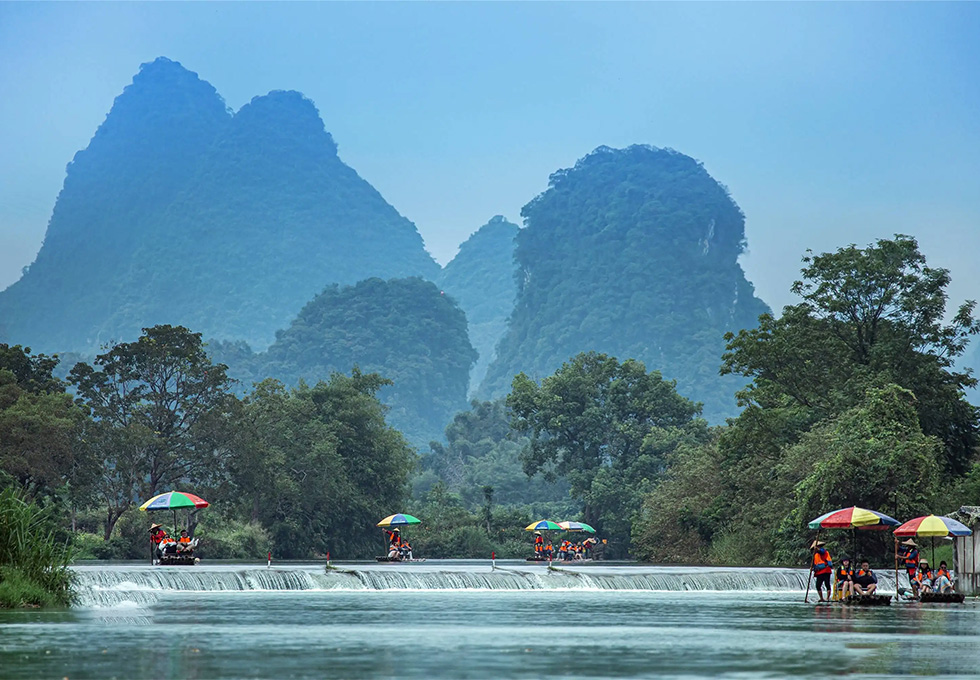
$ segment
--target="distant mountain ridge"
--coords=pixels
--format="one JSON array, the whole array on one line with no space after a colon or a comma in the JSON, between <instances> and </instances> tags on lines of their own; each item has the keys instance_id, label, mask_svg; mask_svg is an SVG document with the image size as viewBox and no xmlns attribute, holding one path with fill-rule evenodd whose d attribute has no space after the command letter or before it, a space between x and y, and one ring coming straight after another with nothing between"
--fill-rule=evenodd
<instances>
[{"instance_id":1,"label":"distant mountain ridge","mask_svg":"<svg viewBox=\"0 0 980 680\"><path fill-rule=\"evenodd\" d=\"M507 321L513 309L517 291L516 275L517 269L514 259L515 238L520 228L498 214L475 232L461 245L457 254L443 269L439 282L447 294L454 297L467 316L470 339L479 356L470 374L470 389L475 389L482 381L495 354L495 347L506 329Z\"/></svg>"},{"instance_id":2,"label":"distant mountain ridge","mask_svg":"<svg viewBox=\"0 0 980 680\"><path fill-rule=\"evenodd\" d=\"M337 156L337 147L313 104L299 93L278 91L256 98L232 116L215 89L176 62L161 58L144 66L120 96L88 146L71 162L40 253L22 279L0 294L0 340L33 345L37 350L89 352L109 340L137 337L142 327L158 323L179 323L217 339L244 340L260 350L327 284L350 284L366 278L416 276L437 279L440 268L426 251L419 231Z\"/></svg>"},{"instance_id":3,"label":"distant mountain ridge","mask_svg":"<svg viewBox=\"0 0 980 680\"><path fill-rule=\"evenodd\" d=\"M718 375L726 331L757 326L757 316L769 309L755 295L737 260L745 246L744 216L726 191L696 160L675 151L639 145L619 150L601 146L571 167L552 174L548 189L524 207L525 227L517 234L515 255L519 269L519 288L515 309L478 393L484 399L507 394L513 375L522 371L535 379L545 378L578 352L597 350L623 359L635 358L677 382L679 392L704 404L704 414L715 423L737 412L734 393L740 386L739 380Z\"/></svg>"}]
</instances>

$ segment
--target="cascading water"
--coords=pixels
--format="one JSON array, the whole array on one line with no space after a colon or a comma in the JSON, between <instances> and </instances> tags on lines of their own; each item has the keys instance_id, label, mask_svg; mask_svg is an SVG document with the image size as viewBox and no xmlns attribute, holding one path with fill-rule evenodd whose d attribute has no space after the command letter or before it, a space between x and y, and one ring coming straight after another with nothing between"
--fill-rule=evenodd
<instances>
[{"instance_id":1,"label":"cascading water","mask_svg":"<svg viewBox=\"0 0 980 680\"><path fill-rule=\"evenodd\" d=\"M807 571L788 569L633 567L564 567L552 570L542 567L511 566L491 570L488 565L429 565L361 565L329 571L320 566L266 568L222 566L164 567L83 567L76 569L76 582L80 605L84 607L103 607L129 603L138 605L151 603L167 592L326 591L431 591L435 590L478 591L574 590L587 591L803 591L806 587ZM895 589L890 574L880 573L882 590Z\"/></svg>"}]
</instances>

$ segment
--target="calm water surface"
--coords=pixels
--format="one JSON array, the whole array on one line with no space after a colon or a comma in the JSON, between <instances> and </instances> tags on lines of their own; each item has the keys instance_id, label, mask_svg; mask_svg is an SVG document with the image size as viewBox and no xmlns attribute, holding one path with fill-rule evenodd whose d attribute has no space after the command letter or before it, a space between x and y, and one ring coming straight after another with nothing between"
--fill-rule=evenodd
<instances>
[{"instance_id":1,"label":"calm water surface","mask_svg":"<svg viewBox=\"0 0 980 680\"><path fill-rule=\"evenodd\" d=\"M842 674L860 677L931 675L973 677L980 675L980 610L974 601L960 606L908 605L874 608L805 605L799 591L671 591L543 588L526 590L447 589L185 590L179 585L147 586L118 573L112 589L127 588L144 596L118 598L61 612L0 612L0 678L440 678L645 677L825 677Z\"/></svg>"}]
</instances>

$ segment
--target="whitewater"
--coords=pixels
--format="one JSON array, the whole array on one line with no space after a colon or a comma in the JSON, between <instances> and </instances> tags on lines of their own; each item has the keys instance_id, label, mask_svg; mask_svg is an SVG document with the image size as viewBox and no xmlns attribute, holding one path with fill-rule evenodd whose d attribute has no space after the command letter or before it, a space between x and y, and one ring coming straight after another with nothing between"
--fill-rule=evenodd
<instances>
[{"instance_id":1,"label":"whitewater","mask_svg":"<svg viewBox=\"0 0 980 680\"><path fill-rule=\"evenodd\" d=\"M672 567L591 563L556 563L554 567L515 561L498 561L494 567L489 561L442 560L416 563L385 564L367 563L335 563L329 568L324 564L275 564L271 567L239 564L203 564L185 567L155 567L147 565L83 565L74 568L79 607L111 607L121 603L148 604L167 593L316 592L465 591L496 592L540 591L729 592L801 592L806 588L807 570L774 568ZM879 573L882 590L895 589L890 575Z\"/></svg>"}]
</instances>

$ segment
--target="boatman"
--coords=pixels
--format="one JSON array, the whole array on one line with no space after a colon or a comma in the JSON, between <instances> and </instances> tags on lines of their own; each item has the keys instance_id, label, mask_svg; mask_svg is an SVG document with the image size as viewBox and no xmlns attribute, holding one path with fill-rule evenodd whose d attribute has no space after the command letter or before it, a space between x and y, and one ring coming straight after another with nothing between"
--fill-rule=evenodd
<instances>
[{"instance_id":1,"label":"boatman","mask_svg":"<svg viewBox=\"0 0 980 680\"><path fill-rule=\"evenodd\" d=\"M161 525L153 523L150 528L151 539L155 548L154 552L158 560L162 556L163 550L163 544L169 540L169 537Z\"/></svg>"},{"instance_id":2,"label":"boatman","mask_svg":"<svg viewBox=\"0 0 980 680\"><path fill-rule=\"evenodd\" d=\"M908 579L914 596L918 596L918 583L916 579L916 575L919 563L919 552L917 549L917 545L911 538L901 543L902 549L901 556L904 561Z\"/></svg>"},{"instance_id":3,"label":"boatman","mask_svg":"<svg viewBox=\"0 0 980 680\"><path fill-rule=\"evenodd\" d=\"M816 587L820 602L829 601L831 598L831 585L830 580L833 573L833 564L830 553L825 548L825 542L814 540L810 547L813 554L813 572L816 578ZM826 598L824 595L822 588L826 588Z\"/></svg>"}]
</instances>

